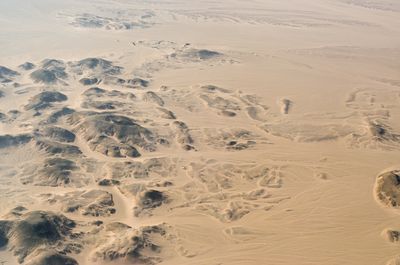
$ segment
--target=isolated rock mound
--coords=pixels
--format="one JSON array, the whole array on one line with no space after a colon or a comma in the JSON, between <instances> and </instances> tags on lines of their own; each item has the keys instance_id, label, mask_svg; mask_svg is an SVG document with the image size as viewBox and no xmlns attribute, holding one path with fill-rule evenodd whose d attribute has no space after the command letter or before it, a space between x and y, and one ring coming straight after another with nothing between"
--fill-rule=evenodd
<instances>
[{"instance_id":1,"label":"isolated rock mound","mask_svg":"<svg viewBox=\"0 0 400 265\"><path fill-rule=\"evenodd\" d=\"M75 223L63 216L59 216L54 214L40 211L34 211L36 212L31 212L22 217L22 220L18 222L11 232L10 237L15 244L19 245L23 248L29 248L36 245L41 244L50 244L55 242L59 240L64 236L70 233L71 229L75 227Z\"/></svg>"},{"instance_id":2,"label":"isolated rock mound","mask_svg":"<svg viewBox=\"0 0 400 265\"><path fill-rule=\"evenodd\" d=\"M109 186L120 185L121 182L117 180L111 179L103 179L99 181L98 180L98 185L101 186Z\"/></svg>"},{"instance_id":3,"label":"isolated rock mound","mask_svg":"<svg viewBox=\"0 0 400 265\"><path fill-rule=\"evenodd\" d=\"M65 117L71 114L75 113L75 110L67 107L63 107L62 109L58 110L55 111L51 113L51 114L46 121L43 122L45 123L56 123L60 118Z\"/></svg>"},{"instance_id":4,"label":"isolated rock mound","mask_svg":"<svg viewBox=\"0 0 400 265\"><path fill-rule=\"evenodd\" d=\"M293 103L291 100L284 98L285 99L281 99L279 103L281 109L281 113L284 114L289 114L290 111L292 107Z\"/></svg>"},{"instance_id":5,"label":"isolated rock mound","mask_svg":"<svg viewBox=\"0 0 400 265\"><path fill-rule=\"evenodd\" d=\"M93 75L97 74L104 75L117 75L121 73L123 68L119 66L115 66L112 62L104 59L98 58L87 58L76 62L70 63L71 67L73 71L74 72L79 75L86 74ZM95 77L91 77L92 79Z\"/></svg>"},{"instance_id":6,"label":"isolated rock mound","mask_svg":"<svg viewBox=\"0 0 400 265\"><path fill-rule=\"evenodd\" d=\"M400 134L393 133L391 128L387 125L381 122L377 121L369 121L368 124L369 130L374 140L383 142L384 141L396 142L400 142Z\"/></svg>"},{"instance_id":7,"label":"isolated rock mound","mask_svg":"<svg viewBox=\"0 0 400 265\"><path fill-rule=\"evenodd\" d=\"M130 30L136 28L146 28L152 25L151 21L146 21L153 16L153 13L148 11L140 11L140 15L136 14L125 18L120 16L118 18L106 17L88 13L79 14L72 17L72 22L69 23L76 27L96 29L113 30Z\"/></svg>"},{"instance_id":8,"label":"isolated rock mound","mask_svg":"<svg viewBox=\"0 0 400 265\"><path fill-rule=\"evenodd\" d=\"M77 191L71 192L61 195L45 194L43 195L50 204L60 205L62 211L67 213L71 213L76 212L82 214L80 215L97 217L100 216L109 216L115 213L114 202L112 194L106 191L100 190L90 190L88 191Z\"/></svg>"},{"instance_id":9,"label":"isolated rock mound","mask_svg":"<svg viewBox=\"0 0 400 265\"><path fill-rule=\"evenodd\" d=\"M153 159L148 159L142 162L136 161L130 161L114 163L110 166L110 174L114 177L112 178L118 180L127 178L132 179L142 179L155 176L166 178L172 174L176 174L176 164L171 162L171 160L164 158L151 158ZM136 197L137 193L133 191L129 191Z\"/></svg>"},{"instance_id":10,"label":"isolated rock mound","mask_svg":"<svg viewBox=\"0 0 400 265\"><path fill-rule=\"evenodd\" d=\"M58 77L66 77L66 73L63 71L66 69L66 65L62 60L52 59L46 59L41 62L41 67L44 69L50 70L56 72Z\"/></svg>"},{"instance_id":11,"label":"isolated rock mound","mask_svg":"<svg viewBox=\"0 0 400 265\"><path fill-rule=\"evenodd\" d=\"M156 190L146 190L138 194L137 199L137 204L138 204L135 208L135 215L138 216L144 212L149 212L153 209L159 207L168 201L168 197L164 194L166 193Z\"/></svg>"},{"instance_id":12,"label":"isolated rock mound","mask_svg":"<svg viewBox=\"0 0 400 265\"><path fill-rule=\"evenodd\" d=\"M53 187L66 185L72 183L73 173L78 170L78 168L75 162L71 160L63 158L56 157L46 159L39 168L35 165L33 172L28 171L26 177L22 180L23 184L32 183L39 186L53 186Z\"/></svg>"},{"instance_id":13,"label":"isolated rock mound","mask_svg":"<svg viewBox=\"0 0 400 265\"><path fill-rule=\"evenodd\" d=\"M49 251L51 252L45 252L39 255L27 263L27 265L78 265L78 263L75 259L54 251Z\"/></svg>"},{"instance_id":14,"label":"isolated rock mound","mask_svg":"<svg viewBox=\"0 0 400 265\"><path fill-rule=\"evenodd\" d=\"M76 126L76 132L81 133L88 142L91 149L113 157L122 157L127 156L132 157L136 157L140 155L136 148L136 146L149 151L154 151L155 149L156 137L154 133L138 124L133 120L127 117L111 113L81 112L70 115L70 122Z\"/></svg>"},{"instance_id":15,"label":"isolated rock mound","mask_svg":"<svg viewBox=\"0 0 400 265\"><path fill-rule=\"evenodd\" d=\"M96 151L103 154L107 156L119 158L126 157L138 157L141 155L138 150L134 147L128 144L123 144L119 143L112 138L107 136L100 135L90 139L88 142L90 148L94 151Z\"/></svg>"},{"instance_id":16,"label":"isolated rock mound","mask_svg":"<svg viewBox=\"0 0 400 265\"><path fill-rule=\"evenodd\" d=\"M22 134L20 135L0 135L0 148L15 147L25 144L31 141L33 137L31 135L27 134Z\"/></svg>"},{"instance_id":17,"label":"isolated rock mound","mask_svg":"<svg viewBox=\"0 0 400 265\"><path fill-rule=\"evenodd\" d=\"M36 70L30 74L31 79L36 83L41 83L50 85L56 83L61 80L59 79L64 79L68 77L68 76L65 70L66 66L64 62L59 60L51 59L47 59L43 61L42 61L40 69Z\"/></svg>"},{"instance_id":18,"label":"isolated rock mound","mask_svg":"<svg viewBox=\"0 0 400 265\"><path fill-rule=\"evenodd\" d=\"M55 73L51 71L43 69L40 69L35 71L30 75L33 81L37 83L52 84L57 82L57 78Z\"/></svg>"},{"instance_id":19,"label":"isolated rock mound","mask_svg":"<svg viewBox=\"0 0 400 265\"><path fill-rule=\"evenodd\" d=\"M78 81L81 83L81 84L86 86L91 85L97 84L99 81L99 79L97 78L83 78Z\"/></svg>"},{"instance_id":20,"label":"isolated rock mound","mask_svg":"<svg viewBox=\"0 0 400 265\"><path fill-rule=\"evenodd\" d=\"M107 92L107 90L97 87L93 87L88 89L84 92L83 91L83 95L87 97L100 97L104 96Z\"/></svg>"},{"instance_id":21,"label":"isolated rock mound","mask_svg":"<svg viewBox=\"0 0 400 265\"><path fill-rule=\"evenodd\" d=\"M66 101L68 99L67 96L62 93L54 91L44 91L32 97L29 102L25 107L25 110L36 110L36 111L44 109L52 106L54 104L53 103Z\"/></svg>"},{"instance_id":22,"label":"isolated rock mound","mask_svg":"<svg viewBox=\"0 0 400 265\"><path fill-rule=\"evenodd\" d=\"M106 100L102 102L110 102L109 98L111 97L114 98L118 98L119 100L124 99L132 99L136 98L136 96L130 92L126 93L122 92L118 90L113 90L109 91L98 87L92 87L83 92L82 95L86 97L87 99L86 104L89 101L93 101L98 99L102 99ZM123 103L122 102L112 101L115 105L123 105Z\"/></svg>"},{"instance_id":23,"label":"isolated rock mound","mask_svg":"<svg viewBox=\"0 0 400 265\"><path fill-rule=\"evenodd\" d=\"M380 174L377 178L375 186L375 191L376 197L383 205L394 208L398 208L400 204L400 170L394 170Z\"/></svg>"},{"instance_id":24,"label":"isolated rock mound","mask_svg":"<svg viewBox=\"0 0 400 265\"><path fill-rule=\"evenodd\" d=\"M238 151L247 149L252 147L256 144L258 139L264 139L253 132L245 129L239 128L233 128L231 129L222 129L218 130L214 129L205 129L204 132L207 139L208 144L214 148L223 148L227 150Z\"/></svg>"},{"instance_id":25,"label":"isolated rock mound","mask_svg":"<svg viewBox=\"0 0 400 265\"><path fill-rule=\"evenodd\" d=\"M191 49L186 49L179 53L175 53L170 56L185 59L198 61L196 60L208 60L218 58L222 56L223 56L223 54L215 51L204 49L199 49L189 48Z\"/></svg>"},{"instance_id":26,"label":"isolated rock mound","mask_svg":"<svg viewBox=\"0 0 400 265\"><path fill-rule=\"evenodd\" d=\"M7 234L11 226L11 223L7 221L1 220L0 223L0 248L1 248L7 245L9 240Z\"/></svg>"},{"instance_id":27,"label":"isolated rock mound","mask_svg":"<svg viewBox=\"0 0 400 265\"><path fill-rule=\"evenodd\" d=\"M150 82L146 80L139 78L135 78L131 79L128 79L127 81L128 85L134 88L140 88L140 87L144 88L148 87Z\"/></svg>"},{"instance_id":28,"label":"isolated rock mound","mask_svg":"<svg viewBox=\"0 0 400 265\"><path fill-rule=\"evenodd\" d=\"M26 62L18 66L20 69L28 71L34 69L36 67L33 63L29 62Z\"/></svg>"},{"instance_id":29,"label":"isolated rock mound","mask_svg":"<svg viewBox=\"0 0 400 265\"><path fill-rule=\"evenodd\" d=\"M43 150L49 154L56 155L54 154L71 155L79 155L82 153L78 146L67 144L60 143L52 141L37 139L36 141L36 145L39 149Z\"/></svg>"},{"instance_id":30,"label":"isolated rock mound","mask_svg":"<svg viewBox=\"0 0 400 265\"><path fill-rule=\"evenodd\" d=\"M166 196L160 191L154 190L150 190L143 193L140 198L140 205L141 205L145 208L154 208L160 206L166 200Z\"/></svg>"},{"instance_id":31,"label":"isolated rock mound","mask_svg":"<svg viewBox=\"0 0 400 265\"><path fill-rule=\"evenodd\" d=\"M107 236L99 241L100 243L96 248L93 257L95 261L101 260L106 261L113 261L126 262L130 264L147 264L149 265L157 263L161 261L160 253L162 247L154 243L154 238L166 236L166 232L165 225L148 226L135 229L122 223L116 222L115 223L111 223L106 226Z\"/></svg>"},{"instance_id":32,"label":"isolated rock mound","mask_svg":"<svg viewBox=\"0 0 400 265\"><path fill-rule=\"evenodd\" d=\"M176 119L176 117L175 113L167 109L163 108L157 108L160 112L161 113L160 117L165 119L169 119L174 120Z\"/></svg>"},{"instance_id":33,"label":"isolated rock mound","mask_svg":"<svg viewBox=\"0 0 400 265\"><path fill-rule=\"evenodd\" d=\"M68 130L60 127L54 126L48 126L50 127L46 127L39 132L42 136L49 138L55 141L71 143L72 142L74 142L76 137L75 134Z\"/></svg>"},{"instance_id":34,"label":"isolated rock mound","mask_svg":"<svg viewBox=\"0 0 400 265\"><path fill-rule=\"evenodd\" d=\"M124 104L118 101L96 101L88 100L90 101L86 101L81 104L81 107L87 109L106 110L114 110L118 108L120 108L124 106Z\"/></svg>"},{"instance_id":35,"label":"isolated rock mound","mask_svg":"<svg viewBox=\"0 0 400 265\"><path fill-rule=\"evenodd\" d=\"M200 87L202 91L209 93L214 93L218 92L223 93L231 93L232 91L228 89L223 88L213 85L205 85Z\"/></svg>"},{"instance_id":36,"label":"isolated rock mound","mask_svg":"<svg viewBox=\"0 0 400 265\"><path fill-rule=\"evenodd\" d=\"M33 211L22 215L21 217L15 220L10 220L0 221L0 232L6 239L6 241L13 251L14 255L18 256L18 260L21 264L31 254L38 250L45 249L62 249L63 242L68 236L72 235L72 229L76 226L75 222L62 215L56 215L55 213L42 211Z\"/></svg>"},{"instance_id":37,"label":"isolated rock mound","mask_svg":"<svg viewBox=\"0 0 400 265\"><path fill-rule=\"evenodd\" d=\"M154 92L153 91L149 91L144 94L143 99L144 101L151 102L160 106L164 106L164 100L158 95Z\"/></svg>"},{"instance_id":38,"label":"isolated rock mound","mask_svg":"<svg viewBox=\"0 0 400 265\"><path fill-rule=\"evenodd\" d=\"M199 96L202 100L206 102L209 107L223 111L237 111L241 110L241 106L240 105L237 101L219 96L211 94L203 94Z\"/></svg>"},{"instance_id":39,"label":"isolated rock mound","mask_svg":"<svg viewBox=\"0 0 400 265\"><path fill-rule=\"evenodd\" d=\"M191 134L190 133L189 126L188 128L187 124L181 121L175 121L171 124L175 127L176 131L176 138L177 142L181 145L183 149L189 151L189 150L193 150L196 148L192 145L194 144L194 140Z\"/></svg>"},{"instance_id":40,"label":"isolated rock mound","mask_svg":"<svg viewBox=\"0 0 400 265\"><path fill-rule=\"evenodd\" d=\"M59 158L50 158L45 161L43 169L38 172L46 179L47 179L47 184L51 186L57 186L60 184L67 184L70 182L70 178L72 171L77 169L75 162L72 161L67 159Z\"/></svg>"},{"instance_id":41,"label":"isolated rock mound","mask_svg":"<svg viewBox=\"0 0 400 265\"><path fill-rule=\"evenodd\" d=\"M358 129L362 129L358 132L352 133L349 139L349 145L357 147L364 147L372 149L395 150L400 149L400 134L391 127L389 123L389 119L385 118L369 118L365 120L365 125Z\"/></svg>"},{"instance_id":42,"label":"isolated rock mound","mask_svg":"<svg viewBox=\"0 0 400 265\"><path fill-rule=\"evenodd\" d=\"M286 138L293 141L299 142L303 142L307 143L314 142L333 141L345 137L354 133L354 128L349 125L344 125L332 123L329 123L321 125L317 125L310 122L304 122L300 123L288 122L282 121L284 122L278 123L265 124L259 127L274 136Z\"/></svg>"},{"instance_id":43,"label":"isolated rock mound","mask_svg":"<svg viewBox=\"0 0 400 265\"><path fill-rule=\"evenodd\" d=\"M7 83L12 82L12 78L18 75L19 75L19 73L6 67L2 66L0 66L0 83Z\"/></svg>"},{"instance_id":44,"label":"isolated rock mound","mask_svg":"<svg viewBox=\"0 0 400 265\"><path fill-rule=\"evenodd\" d=\"M18 72L15 71L3 66L0 66L0 76L1 76L5 77L3 76L12 77L18 75Z\"/></svg>"},{"instance_id":45,"label":"isolated rock mound","mask_svg":"<svg viewBox=\"0 0 400 265\"><path fill-rule=\"evenodd\" d=\"M382 234L385 238L387 240L392 243L398 243L400 239L400 232L396 230L389 229L385 229L382 233Z\"/></svg>"}]
</instances>

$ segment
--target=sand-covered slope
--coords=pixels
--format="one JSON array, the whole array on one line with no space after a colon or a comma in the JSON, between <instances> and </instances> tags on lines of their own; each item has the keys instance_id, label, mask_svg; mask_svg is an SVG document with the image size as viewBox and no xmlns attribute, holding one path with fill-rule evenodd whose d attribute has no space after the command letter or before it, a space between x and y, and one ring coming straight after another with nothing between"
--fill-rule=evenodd
<instances>
[{"instance_id":1,"label":"sand-covered slope","mask_svg":"<svg viewBox=\"0 0 400 265\"><path fill-rule=\"evenodd\" d=\"M214 264L327 265L394 265L400 262L400 45L400 4L393 0L370 0L194 1L138 1L116 0L97 1L1 0L0 9L0 264L53 265L131 264L198 265Z\"/></svg>"}]
</instances>

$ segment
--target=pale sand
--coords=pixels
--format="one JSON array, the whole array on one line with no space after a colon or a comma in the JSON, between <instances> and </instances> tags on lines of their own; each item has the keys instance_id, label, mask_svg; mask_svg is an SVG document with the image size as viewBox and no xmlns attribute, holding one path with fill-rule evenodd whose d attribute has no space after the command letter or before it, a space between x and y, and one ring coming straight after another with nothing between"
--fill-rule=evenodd
<instances>
[{"instance_id":1,"label":"pale sand","mask_svg":"<svg viewBox=\"0 0 400 265\"><path fill-rule=\"evenodd\" d=\"M17 259L26 264L207 264L296 264L357 265L397 264L400 216L398 208L400 153L400 5L396 0L365 0L195 1L70 1L31 0L27 1L1 0L0 5L0 65L19 73L0 67L0 228L0 264L18 264ZM107 60L80 60L93 57ZM32 224L42 225L42 231ZM49 58L61 61L42 61Z\"/></svg>"}]
</instances>

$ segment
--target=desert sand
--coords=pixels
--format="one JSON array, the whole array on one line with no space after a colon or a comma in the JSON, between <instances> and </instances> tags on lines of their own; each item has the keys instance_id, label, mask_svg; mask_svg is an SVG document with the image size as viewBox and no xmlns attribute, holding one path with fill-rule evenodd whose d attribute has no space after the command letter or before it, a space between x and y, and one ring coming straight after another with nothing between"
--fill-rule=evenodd
<instances>
[{"instance_id":1,"label":"desert sand","mask_svg":"<svg viewBox=\"0 0 400 265\"><path fill-rule=\"evenodd\" d=\"M66 1L58 0L0 0L0 264L53 265L131 264L192 265L312 265L400 265L400 3L396 0L257 0L253 1L111 0Z\"/></svg>"}]
</instances>

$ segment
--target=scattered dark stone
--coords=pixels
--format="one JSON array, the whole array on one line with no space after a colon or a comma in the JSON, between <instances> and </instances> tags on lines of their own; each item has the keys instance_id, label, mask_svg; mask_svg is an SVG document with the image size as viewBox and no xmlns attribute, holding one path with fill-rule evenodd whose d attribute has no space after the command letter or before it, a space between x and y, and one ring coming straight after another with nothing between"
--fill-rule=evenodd
<instances>
[{"instance_id":1,"label":"scattered dark stone","mask_svg":"<svg viewBox=\"0 0 400 265\"><path fill-rule=\"evenodd\" d=\"M15 119L22 114L21 113L21 112L17 110L11 110L7 113L10 117L10 119Z\"/></svg>"},{"instance_id":2,"label":"scattered dark stone","mask_svg":"<svg viewBox=\"0 0 400 265\"><path fill-rule=\"evenodd\" d=\"M237 141L229 141L227 145L230 146L236 145L237 143Z\"/></svg>"},{"instance_id":3,"label":"scattered dark stone","mask_svg":"<svg viewBox=\"0 0 400 265\"><path fill-rule=\"evenodd\" d=\"M181 121L174 121L173 124L177 127L182 130L187 130L189 129L187 125L185 125L187 124Z\"/></svg>"},{"instance_id":4,"label":"scattered dark stone","mask_svg":"<svg viewBox=\"0 0 400 265\"><path fill-rule=\"evenodd\" d=\"M99 226L103 224L103 221L99 220L92 222L93 225Z\"/></svg>"},{"instance_id":5,"label":"scattered dark stone","mask_svg":"<svg viewBox=\"0 0 400 265\"><path fill-rule=\"evenodd\" d=\"M224 110L222 112L221 110L221 114L224 116L229 117L234 117L238 114L234 113L236 112Z\"/></svg>"},{"instance_id":6,"label":"scattered dark stone","mask_svg":"<svg viewBox=\"0 0 400 265\"><path fill-rule=\"evenodd\" d=\"M114 78L116 79L112 79L114 80L116 84L120 84L121 85L126 83L126 80L125 80L121 78Z\"/></svg>"},{"instance_id":7,"label":"scattered dark stone","mask_svg":"<svg viewBox=\"0 0 400 265\"><path fill-rule=\"evenodd\" d=\"M195 147L191 145L185 144L187 145L183 145L182 148L187 151L195 150Z\"/></svg>"},{"instance_id":8,"label":"scattered dark stone","mask_svg":"<svg viewBox=\"0 0 400 265\"><path fill-rule=\"evenodd\" d=\"M160 183L158 183L154 186L159 187L168 187L173 186L173 182L169 181L164 181Z\"/></svg>"},{"instance_id":9,"label":"scattered dark stone","mask_svg":"<svg viewBox=\"0 0 400 265\"><path fill-rule=\"evenodd\" d=\"M213 85L205 85L201 87L202 90L206 92L213 93L215 92L230 93L231 91L227 89L223 88Z\"/></svg>"},{"instance_id":10,"label":"scattered dark stone","mask_svg":"<svg viewBox=\"0 0 400 265\"><path fill-rule=\"evenodd\" d=\"M158 143L162 145L169 145L169 141L167 139L161 138L157 140L157 144Z\"/></svg>"},{"instance_id":11,"label":"scattered dark stone","mask_svg":"<svg viewBox=\"0 0 400 265\"><path fill-rule=\"evenodd\" d=\"M237 144L230 146L227 147L227 149L241 151L239 150L244 150L249 148L249 145L245 143L237 143Z\"/></svg>"}]
</instances>

